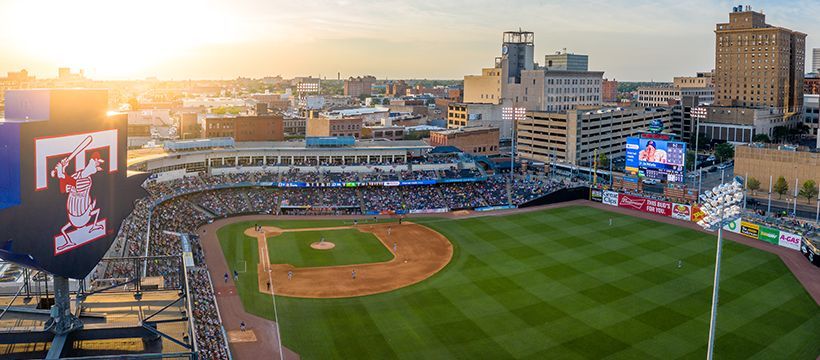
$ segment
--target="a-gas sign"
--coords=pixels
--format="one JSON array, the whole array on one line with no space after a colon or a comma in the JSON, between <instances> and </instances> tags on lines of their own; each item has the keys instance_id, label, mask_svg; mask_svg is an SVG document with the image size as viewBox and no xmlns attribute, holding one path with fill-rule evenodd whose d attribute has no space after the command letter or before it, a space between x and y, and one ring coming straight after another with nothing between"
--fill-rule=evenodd
<instances>
[{"instance_id":1,"label":"a-gas sign","mask_svg":"<svg viewBox=\"0 0 820 360\"><path fill-rule=\"evenodd\" d=\"M14 151L0 152L0 167L4 167L16 181L7 182L14 186L0 187L0 193L18 195L15 201L6 201L0 212L0 258L69 278L81 278L87 275L110 247L124 218L132 209L134 200L145 194L139 185L146 176L126 177L127 118L122 115L107 116L107 92L100 90L23 90L6 92L6 119L0 126L0 148L14 147ZM0 195L0 202L14 196Z\"/></svg>"}]
</instances>

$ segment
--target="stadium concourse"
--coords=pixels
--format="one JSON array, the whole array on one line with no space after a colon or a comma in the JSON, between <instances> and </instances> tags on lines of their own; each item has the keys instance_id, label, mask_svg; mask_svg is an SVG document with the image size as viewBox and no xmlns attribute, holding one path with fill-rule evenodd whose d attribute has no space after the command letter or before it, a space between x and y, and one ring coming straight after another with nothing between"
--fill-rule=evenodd
<instances>
[{"instance_id":1,"label":"stadium concourse","mask_svg":"<svg viewBox=\"0 0 820 360\"><path fill-rule=\"evenodd\" d=\"M452 164L448 167L433 170L421 169L382 170L365 167L368 171L318 171L317 163L298 166L277 167L277 171L253 171L216 174L201 172L166 181L150 181L145 184L150 196L135 201L133 212L126 218L114 243L107 254L108 261L101 263L90 276L99 284L113 283L113 279L128 279L138 272L145 278L155 278L164 289L181 289L186 278L192 290L192 310L196 347L203 358L226 358L229 354L227 337L216 305L213 282L208 273L204 255L195 229L218 218L251 214L314 215L352 215L438 213L463 209L515 207L555 191L580 184L566 180L553 180L527 173L516 173L509 185L510 176L488 175L478 167L466 168ZM188 253L193 264L186 264L184 274L179 271L183 266L179 256ZM419 185L401 186L383 186L401 182ZM179 234L187 234L188 243L180 241ZM332 186L333 183L358 184L354 186ZM142 263L132 261L133 257L145 257ZM292 184L304 184L296 188Z\"/></svg>"}]
</instances>

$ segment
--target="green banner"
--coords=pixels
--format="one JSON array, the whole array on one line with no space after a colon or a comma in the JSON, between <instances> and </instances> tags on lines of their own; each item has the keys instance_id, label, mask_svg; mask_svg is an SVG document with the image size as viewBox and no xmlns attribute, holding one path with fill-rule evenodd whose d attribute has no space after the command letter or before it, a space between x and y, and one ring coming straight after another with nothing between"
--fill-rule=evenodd
<instances>
[{"instance_id":1,"label":"green banner","mask_svg":"<svg viewBox=\"0 0 820 360\"><path fill-rule=\"evenodd\" d=\"M776 229L764 226L761 225L759 229L759 240L771 243L777 245L779 241L780 231Z\"/></svg>"}]
</instances>

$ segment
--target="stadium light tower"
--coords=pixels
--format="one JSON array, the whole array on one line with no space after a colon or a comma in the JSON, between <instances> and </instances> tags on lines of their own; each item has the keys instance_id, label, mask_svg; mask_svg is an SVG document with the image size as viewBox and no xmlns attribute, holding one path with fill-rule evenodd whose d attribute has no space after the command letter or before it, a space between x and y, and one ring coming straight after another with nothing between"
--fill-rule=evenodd
<instances>
[{"instance_id":1,"label":"stadium light tower","mask_svg":"<svg viewBox=\"0 0 820 360\"><path fill-rule=\"evenodd\" d=\"M733 222L740 218L742 211L740 206L744 198L744 179L738 176L730 183L721 184L698 196L702 203L701 210L707 215L697 223L705 229L718 232L717 241L715 272L712 297L707 359L712 360L714 352L714 343L716 328L716 320L718 300L722 244L722 230L725 225Z\"/></svg>"},{"instance_id":2,"label":"stadium light tower","mask_svg":"<svg viewBox=\"0 0 820 360\"><path fill-rule=\"evenodd\" d=\"M511 138L510 163L510 171L507 189L508 191L508 200L511 201L512 197L512 188L514 181L513 177L514 175L514 169L516 150L515 152L516 138L516 124L526 118L526 108L520 107L517 106L517 102L515 102L513 107L506 107L502 108L502 120L511 122L510 132Z\"/></svg>"},{"instance_id":3,"label":"stadium light tower","mask_svg":"<svg viewBox=\"0 0 820 360\"><path fill-rule=\"evenodd\" d=\"M701 106L691 109L691 117L695 119L696 123L695 128L695 158L694 171L697 175L698 189L698 194L700 194L702 179L702 175L699 171L698 166L699 140L699 124L701 120L706 118L708 112L706 108ZM681 101L681 110L682 112L684 107ZM693 177L693 181L697 180Z\"/></svg>"}]
</instances>

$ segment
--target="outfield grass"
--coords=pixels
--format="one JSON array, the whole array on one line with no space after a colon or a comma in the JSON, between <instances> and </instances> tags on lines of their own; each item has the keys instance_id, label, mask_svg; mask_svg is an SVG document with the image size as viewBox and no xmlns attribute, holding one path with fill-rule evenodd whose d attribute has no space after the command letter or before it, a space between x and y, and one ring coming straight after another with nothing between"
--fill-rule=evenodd
<instances>
[{"instance_id":1,"label":"outfield grass","mask_svg":"<svg viewBox=\"0 0 820 360\"><path fill-rule=\"evenodd\" d=\"M422 222L450 238L456 249L452 262L442 272L421 283L389 293L349 299L305 299L277 297L284 344L306 359L349 358L426 358L526 358L701 359L705 356L714 258L714 236L664 224L584 207L570 207L504 217L488 217L459 220L426 220ZM724 250L716 354L719 359L814 359L820 352L820 313L818 307L777 256L727 241ZM253 241L228 225L217 233L229 263L244 259L255 270L256 248ZM272 319L272 298L258 293L255 274L240 274L239 291L247 311ZM683 260L683 267L678 270L676 261ZM614 226L608 226L608 218L613 218Z\"/></svg>"},{"instance_id":2,"label":"outfield grass","mask_svg":"<svg viewBox=\"0 0 820 360\"><path fill-rule=\"evenodd\" d=\"M296 267L316 267L371 263L391 260L393 256L377 237L370 233L366 233L353 229L287 232L267 239L269 257L272 264L290 264ZM323 238L336 246L329 250L318 250L310 248L310 244L319 241Z\"/></svg>"}]
</instances>

